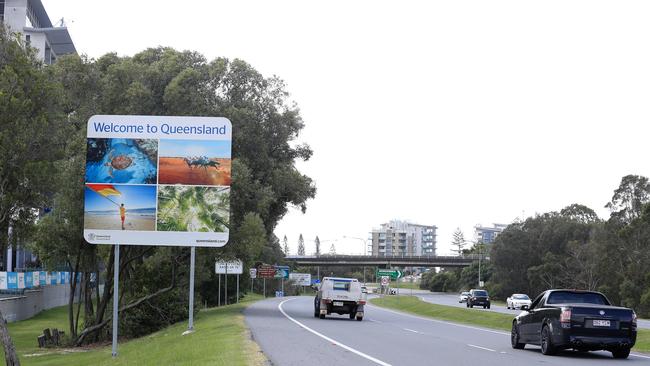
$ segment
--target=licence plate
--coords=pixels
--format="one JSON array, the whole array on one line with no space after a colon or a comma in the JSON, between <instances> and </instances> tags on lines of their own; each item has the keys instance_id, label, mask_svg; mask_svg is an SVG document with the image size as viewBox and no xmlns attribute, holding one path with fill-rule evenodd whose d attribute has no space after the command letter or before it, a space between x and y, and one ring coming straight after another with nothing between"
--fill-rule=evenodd
<instances>
[{"instance_id":1,"label":"licence plate","mask_svg":"<svg viewBox=\"0 0 650 366\"><path fill-rule=\"evenodd\" d=\"M333 306L343 306L343 302L335 301L333 302Z\"/></svg>"},{"instance_id":2,"label":"licence plate","mask_svg":"<svg viewBox=\"0 0 650 366\"><path fill-rule=\"evenodd\" d=\"M611 325L611 324L610 320L593 320L593 326L598 327L610 327Z\"/></svg>"}]
</instances>

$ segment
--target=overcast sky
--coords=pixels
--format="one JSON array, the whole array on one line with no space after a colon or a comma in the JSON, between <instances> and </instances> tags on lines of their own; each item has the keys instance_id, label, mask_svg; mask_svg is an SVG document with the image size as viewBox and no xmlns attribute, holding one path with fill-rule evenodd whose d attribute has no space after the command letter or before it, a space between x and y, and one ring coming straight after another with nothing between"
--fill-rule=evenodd
<instances>
[{"instance_id":1,"label":"overcast sky","mask_svg":"<svg viewBox=\"0 0 650 366\"><path fill-rule=\"evenodd\" d=\"M459 226L470 239L475 224L510 223L513 219L562 208L572 203L583 203L607 218L605 206L624 174L650 175L648 148L650 105L650 2L644 1L364 1L124 1L42 0L53 22L64 16L78 51L95 58L112 51L125 56L159 45L199 51L211 59L220 56L244 59L265 75L277 75L286 80L291 97L299 106L306 126L299 140L311 144L315 154L309 162L297 164L300 170L314 179L319 192L304 215L294 209L281 221L275 233L281 238L286 234L295 253L299 233L304 234L308 253L313 251L313 239L318 234L326 251L337 238L337 252L361 253L363 242L342 236L367 238L369 230L393 218L438 226L438 254L449 253L452 233Z\"/></svg>"}]
</instances>

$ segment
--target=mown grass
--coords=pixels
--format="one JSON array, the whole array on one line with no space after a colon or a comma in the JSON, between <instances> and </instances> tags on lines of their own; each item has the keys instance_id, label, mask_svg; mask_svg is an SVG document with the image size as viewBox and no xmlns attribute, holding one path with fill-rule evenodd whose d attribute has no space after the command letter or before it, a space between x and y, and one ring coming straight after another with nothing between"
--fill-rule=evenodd
<instances>
[{"instance_id":1,"label":"mown grass","mask_svg":"<svg viewBox=\"0 0 650 366\"><path fill-rule=\"evenodd\" d=\"M508 332L510 331L513 318L512 315L463 308L429 303L412 296L385 296L387 297L371 299L370 302L375 305L402 311L422 316L453 322L496 329ZM636 344L633 350L641 352L650 352L650 330L646 329L639 329Z\"/></svg>"},{"instance_id":2,"label":"mown grass","mask_svg":"<svg viewBox=\"0 0 650 366\"><path fill-rule=\"evenodd\" d=\"M65 307L48 310L31 319L9 324L9 330L23 365L157 365L263 365L266 359L251 339L243 319L242 310L253 301L259 300L261 296L250 296L238 304L209 309L200 311L195 318L194 324L195 332L185 336L180 335L187 329L187 321L177 323L153 334L141 338L119 342L118 357L112 358L110 344L84 349L77 348L63 349L38 349L36 338L46 328L56 328L66 330L67 314Z\"/></svg>"}]
</instances>

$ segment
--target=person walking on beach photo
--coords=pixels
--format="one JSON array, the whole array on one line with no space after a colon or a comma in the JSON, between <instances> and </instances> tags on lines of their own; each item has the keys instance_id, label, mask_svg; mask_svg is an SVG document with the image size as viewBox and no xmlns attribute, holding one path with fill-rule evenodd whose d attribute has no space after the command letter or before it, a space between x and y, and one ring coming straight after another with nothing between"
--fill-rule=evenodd
<instances>
[{"instance_id":1,"label":"person walking on beach photo","mask_svg":"<svg viewBox=\"0 0 650 366\"><path fill-rule=\"evenodd\" d=\"M120 214L121 220L122 230L125 230L124 221L125 223L125 216L126 210L123 203L122 203L120 207Z\"/></svg>"}]
</instances>

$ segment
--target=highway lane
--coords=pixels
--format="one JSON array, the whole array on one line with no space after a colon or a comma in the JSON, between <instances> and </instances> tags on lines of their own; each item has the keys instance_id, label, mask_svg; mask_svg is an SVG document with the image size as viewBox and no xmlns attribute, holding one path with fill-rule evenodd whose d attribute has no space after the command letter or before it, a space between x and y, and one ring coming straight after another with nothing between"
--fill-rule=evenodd
<instances>
[{"instance_id":1,"label":"highway lane","mask_svg":"<svg viewBox=\"0 0 650 366\"><path fill-rule=\"evenodd\" d=\"M323 320L313 317L313 297L290 297L260 301L250 306L243 314L254 338L274 365L280 366L301 365L383 365L477 365L498 365L543 363L549 365L610 365L616 362L608 352L594 352L583 354L567 350L556 357L543 356L535 346L527 346L525 350L513 350L509 343L509 333L422 318L369 305L366 309L366 318L361 322L350 320L345 316L333 315ZM650 356L630 356L626 362L633 364L649 364Z\"/></svg>"},{"instance_id":2,"label":"highway lane","mask_svg":"<svg viewBox=\"0 0 650 366\"><path fill-rule=\"evenodd\" d=\"M426 302L443 305L462 307L466 307L466 303L459 303L457 294L430 292L421 290L413 293L413 294ZM521 312L522 310L508 309L503 305L491 304L491 309L484 309L481 307L474 307L473 309L480 311L490 311L513 315L513 317ZM650 320L644 319L638 319L638 327L644 329L650 329ZM403 294L409 294L408 290L400 292Z\"/></svg>"}]
</instances>

